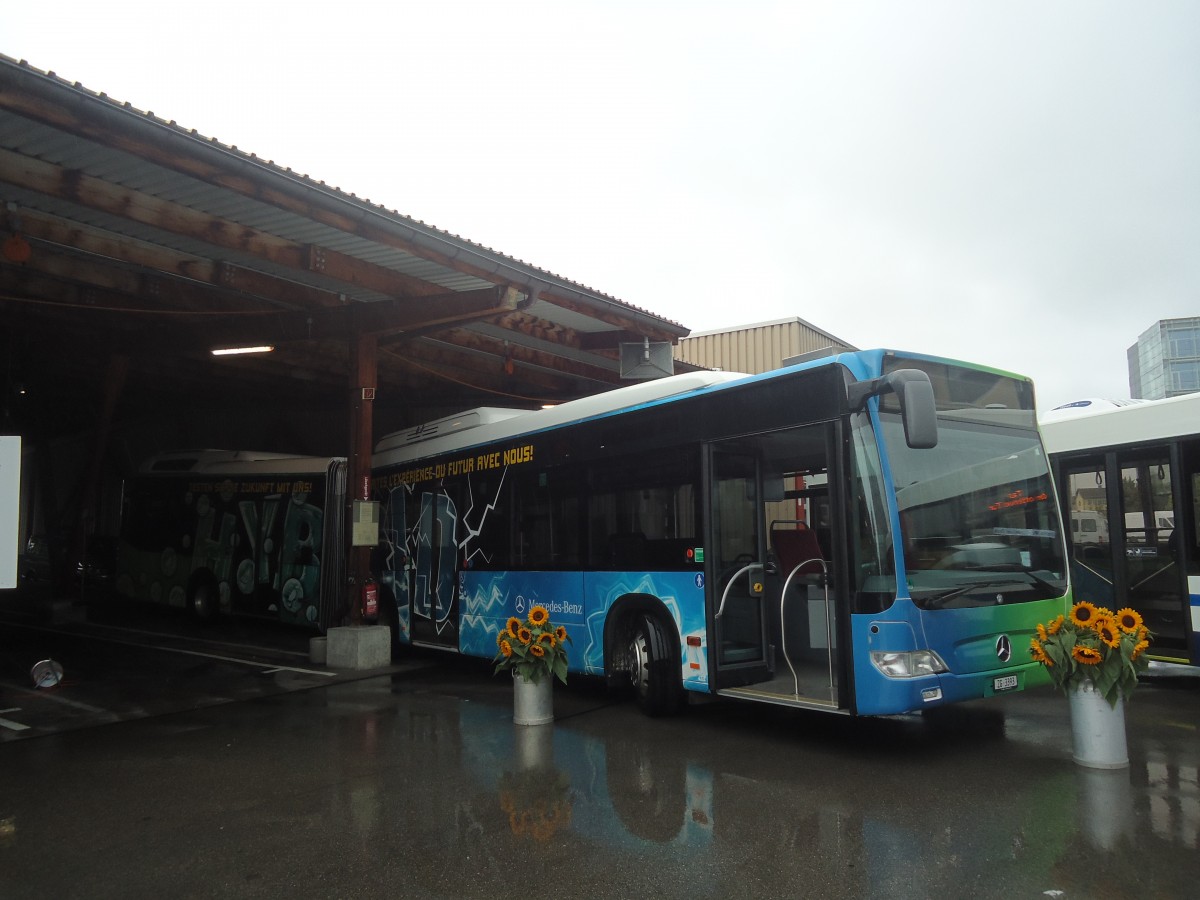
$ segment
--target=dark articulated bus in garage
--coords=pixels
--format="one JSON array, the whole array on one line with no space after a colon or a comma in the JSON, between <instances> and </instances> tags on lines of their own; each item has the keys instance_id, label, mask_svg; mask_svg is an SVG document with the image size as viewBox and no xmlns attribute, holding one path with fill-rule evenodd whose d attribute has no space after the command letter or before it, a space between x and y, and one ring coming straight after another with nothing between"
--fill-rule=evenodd
<instances>
[{"instance_id":1,"label":"dark articulated bus in garage","mask_svg":"<svg viewBox=\"0 0 1200 900\"><path fill-rule=\"evenodd\" d=\"M1069 608L1062 523L1035 419L1032 384L1025 378L948 360L878 350L843 354L753 376L704 371L650 381L538 411L481 408L387 436L377 444L373 462L373 494L381 503L381 547L374 566L383 604L394 604L400 641L491 658L507 622L539 605L567 630L569 668L633 686L647 713L671 713L685 697L712 695L855 715L903 713L1023 688L1046 677L1027 651L1037 626Z\"/></svg>"},{"instance_id":2,"label":"dark articulated bus in garage","mask_svg":"<svg viewBox=\"0 0 1200 900\"><path fill-rule=\"evenodd\" d=\"M240 451L169 452L150 459L124 487L115 589L119 597L189 610L203 620L219 615L255 616L324 631L340 617L341 589L345 576L342 526L346 491L346 464L343 458L310 457Z\"/></svg>"}]
</instances>

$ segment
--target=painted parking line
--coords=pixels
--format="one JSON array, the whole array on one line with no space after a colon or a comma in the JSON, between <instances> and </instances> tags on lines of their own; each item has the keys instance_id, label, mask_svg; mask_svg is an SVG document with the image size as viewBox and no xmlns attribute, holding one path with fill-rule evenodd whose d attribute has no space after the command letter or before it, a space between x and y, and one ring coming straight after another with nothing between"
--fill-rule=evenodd
<instances>
[{"instance_id":1,"label":"painted parking line","mask_svg":"<svg viewBox=\"0 0 1200 900\"><path fill-rule=\"evenodd\" d=\"M276 647L265 647L235 642L215 640L207 637L199 637L188 635L180 635L180 639L222 647L232 647L250 651L257 651L278 656L291 656L303 658L308 658L309 652ZM164 632L100 623L92 623L88 622L88 633L99 637L101 632L105 631L152 637L162 637ZM70 632L74 634L79 634L84 632Z\"/></svg>"},{"instance_id":2,"label":"painted parking line","mask_svg":"<svg viewBox=\"0 0 1200 900\"><path fill-rule=\"evenodd\" d=\"M7 689L36 696L37 700L63 705L86 713L93 714L116 716L110 710L62 696L54 690L32 689L16 685L9 685Z\"/></svg>"},{"instance_id":3,"label":"painted parking line","mask_svg":"<svg viewBox=\"0 0 1200 900\"><path fill-rule=\"evenodd\" d=\"M326 677L336 677L337 672L300 667L280 666L273 663L263 663L258 661L178 648L121 641L109 638L100 638L101 640L165 652L194 656L258 668L268 672L290 672L315 675Z\"/></svg>"},{"instance_id":4,"label":"painted parking line","mask_svg":"<svg viewBox=\"0 0 1200 900\"><path fill-rule=\"evenodd\" d=\"M155 644L150 644L78 631L64 632L60 630L35 626L21 625L23 629L50 633L67 634L73 637L162 652L193 656L252 667L273 672L291 672L333 678L339 673L326 670L302 667L280 666L275 662L266 663L254 660Z\"/></svg>"},{"instance_id":5,"label":"painted parking line","mask_svg":"<svg viewBox=\"0 0 1200 900\"><path fill-rule=\"evenodd\" d=\"M15 731L21 731L30 730L30 726L0 716L0 727L6 728ZM21 708L0 709L0 714L6 713L19 712Z\"/></svg>"}]
</instances>

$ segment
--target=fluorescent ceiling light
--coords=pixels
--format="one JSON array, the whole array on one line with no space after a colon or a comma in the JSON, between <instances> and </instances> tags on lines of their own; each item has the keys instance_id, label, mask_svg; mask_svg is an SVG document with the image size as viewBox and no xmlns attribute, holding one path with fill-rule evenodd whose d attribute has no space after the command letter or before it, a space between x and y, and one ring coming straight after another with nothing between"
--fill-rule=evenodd
<instances>
[{"instance_id":1,"label":"fluorescent ceiling light","mask_svg":"<svg viewBox=\"0 0 1200 900\"><path fill-rule=\"evenodd\" d=\"M272 352L275 348L270 345L263 345L259 346L255 346L215 349L211 351L212 355L217 356L262 353Z\"/></svg>"}]
</instances>

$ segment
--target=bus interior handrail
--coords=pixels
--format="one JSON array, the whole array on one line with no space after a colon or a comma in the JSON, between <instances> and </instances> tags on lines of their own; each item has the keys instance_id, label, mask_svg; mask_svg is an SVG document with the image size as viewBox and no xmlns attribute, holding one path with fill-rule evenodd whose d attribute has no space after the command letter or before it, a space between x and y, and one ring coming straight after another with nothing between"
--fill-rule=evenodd
<instances>
[{"instance_id":1,"label":"bus interior handrail","mask_svg":"<svg viewBox=\"0 0 1200 900\"><path fill-rule=\"evenodd\" d=\"M793 696L799 698L798 674L791 661L787 646L787 631L785 617L786 599L791 582L800 570L815 561L821 565L824 575L821 581L824 593L826 644L828 663L828 679L827 686L831 693L830 700L836 700L833 696L833 678L832 637L830 607L828 568L825 560L821 558L812 558L797 564L786 578L780 596L781 649L785 660L793 676Z\"/></svg>"}]
</instances>

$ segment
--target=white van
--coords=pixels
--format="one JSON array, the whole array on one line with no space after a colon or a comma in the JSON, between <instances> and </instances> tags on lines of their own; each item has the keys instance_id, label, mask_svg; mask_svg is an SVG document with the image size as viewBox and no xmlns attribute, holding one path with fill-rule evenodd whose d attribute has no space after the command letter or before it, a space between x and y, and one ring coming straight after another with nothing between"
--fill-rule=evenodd
<instances>
[{"instance_id":1,"label":"white van","mask_svg":"<svg viewBox=\"0 0 1200 900\"><path fill-rule=\"evenodd\" d=\"M1072 543L1076 545L1083 544L1107 544L1109 540L1109 529L1107 520L1098 512L1093 510L1072 510L1071 515Z\"/></svg>"},{"instance_id":2,"label":"white van","mask_svg":"<svg viewBox=\"0 0 1200 900\"><path fill-rule=\"evenodd\" d=\"M1143 512L1125 513L1126 538L1129 543L1148 543L1148 536L1146 518ZM1156 510L1151 521L1151 526L1156 530L1155 539L1158 543L1165 543L1170 541L1175 526L1174 519L1174 512L1169 510Z\"/></svg>"}]
</instances>

